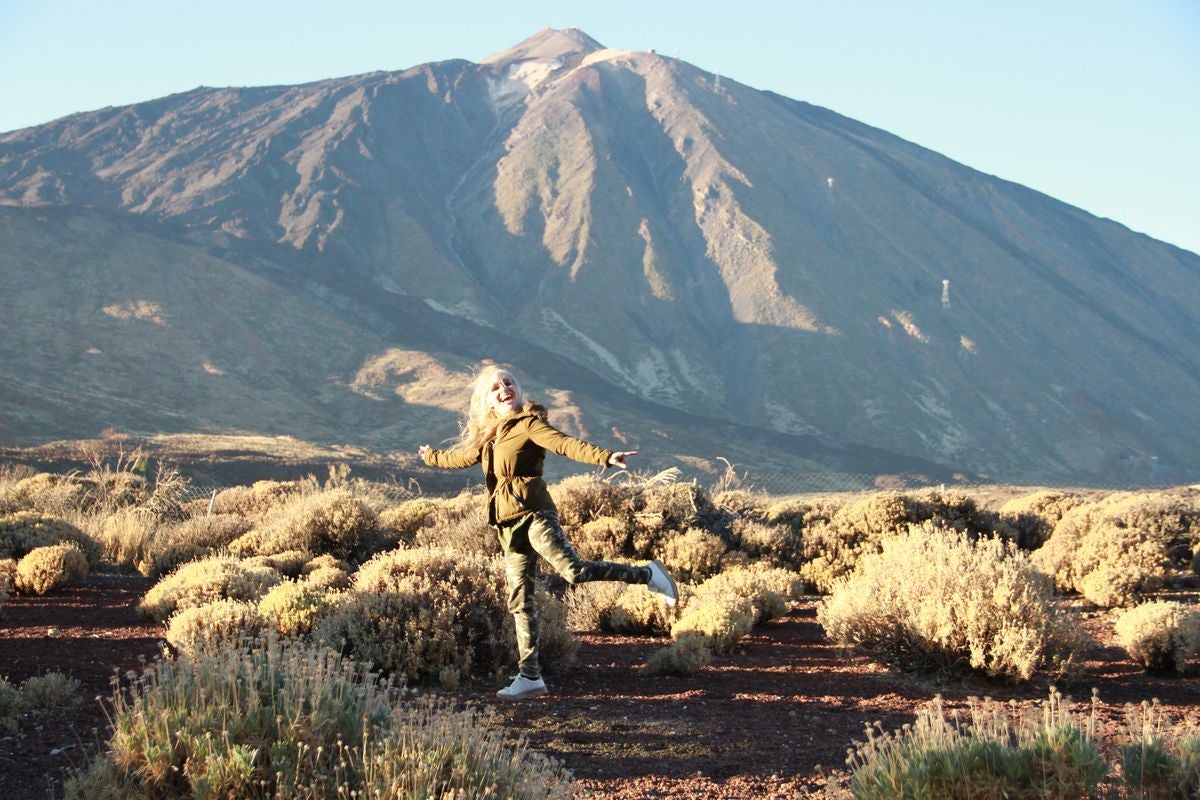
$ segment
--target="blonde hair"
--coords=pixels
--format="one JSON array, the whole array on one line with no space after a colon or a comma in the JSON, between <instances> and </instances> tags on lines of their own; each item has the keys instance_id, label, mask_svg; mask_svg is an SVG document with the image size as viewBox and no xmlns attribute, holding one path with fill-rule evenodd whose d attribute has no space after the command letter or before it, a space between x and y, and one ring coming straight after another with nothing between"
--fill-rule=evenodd
<instances>
[{"instance_id":1,"label":"blonde hair","mask_svg":"<svg viewBox=\"0 0 1200 800\"><path fill-rule=\"evenodd\" d=\"M474 450L482 449L483 445L494 436L500 421L488 400L488 396L493 387L500 381L506 379L511 383L514 394L512 406L518 411L524 408L526 400L524 393L516 379L510 371L495 365L488 365L478 373L473 384L472 393L466 419L459 437L460 446Z\"/></svg>"}]
</instances>

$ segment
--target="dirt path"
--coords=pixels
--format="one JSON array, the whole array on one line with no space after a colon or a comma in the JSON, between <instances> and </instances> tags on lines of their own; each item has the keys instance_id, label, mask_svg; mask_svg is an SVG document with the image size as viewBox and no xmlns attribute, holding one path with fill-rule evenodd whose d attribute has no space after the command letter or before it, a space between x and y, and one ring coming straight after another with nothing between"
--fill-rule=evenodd
<instances>
[{"instance_id":1,"label":"dirt path","mask_svg":"<svg viewBox=\"0 0 1200 800\"><path fill-rule=\"evenodd\" d=\"M825 782L817 768L840 769L851 741L861 737L864 724L877 720L890 729L912 720L915 707L940 692L953 707L976 695L1031 703L1046 697L1045 687L1019 688L965 680L947 685L889 673L863 658L841 654L826 641L815 617L815 601L808 601L784 617L761 626L736 653L719 659L698 675L686 678L648 676L639 668L662 641L646 637L582 636L578 664L564 675L547 675L551 695L518 705L497 703L491 686L474 687L456 696L495 708L514 735L525 735L535 748L562 760L585 788L604 798L823 798ZM83 586L43 598L12 597L0 617L0 673L14 682L57 668L82 681L81 702L74 708L24 719L19 734L0 733L0 780L6 800L60 796L62 769L82 762L104 735L105 717L95 696L108 696L113 672L135 669L159 653L161 627L138 618L133 606L151 583L138 576L96 574ZM1100 691L1102 728L1111 735L1122 726L1122 705L1158 697L1172 716L1199 721L1200 685L1196 680L1146 676L1112 644L1109 623L1099 615L1086 621L1099 641L1078 684L1063 689L1076 698L1087 699L1093 686Z\"/></svg>"}]
</instances>

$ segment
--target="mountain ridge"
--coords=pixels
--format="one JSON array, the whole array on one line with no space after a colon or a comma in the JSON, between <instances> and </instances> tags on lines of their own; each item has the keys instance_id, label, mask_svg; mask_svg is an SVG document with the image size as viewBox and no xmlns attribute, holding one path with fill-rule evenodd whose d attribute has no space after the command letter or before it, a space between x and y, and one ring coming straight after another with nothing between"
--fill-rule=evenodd
<instances>
[{"instance_id":1,"label":"mountain ridge","mask_svg":"<svg viewBox=\"0 0 1200 800\"><path fill-rule=\"evenodd\" d=\"M106 112L91 112L0 137L0 206L102 208L157 226L169 240L306 287L352 328L359 367L420 335L359 300L406 296L441 316L422 320L454 348L456 325L513 338L512 362L553 357L562 379L574 363L594 376L582 416L614 395L634 419L632 397L703 420L725 420L774 437L806 435L852 449L867 445L952 471L1068 480L1120 476L1129 462L1186 475L1200 417L1181 400L1197 392L1199 258L821 107L753 89L659 54L610 50L579 31L544 31L477 64L453 60L290 87L196 91ZM359 368L349 363L321 387L335 405ZM354 432L350 419L312 429L329 438ZM361 425L397 432L364 411ZM39 372L4 364L7 379ZM377 399L401 416L411 408ZM569 388L548 372L545 385ZM37 257L53 261L56 244Z\"/></svg>"}]
</instances>

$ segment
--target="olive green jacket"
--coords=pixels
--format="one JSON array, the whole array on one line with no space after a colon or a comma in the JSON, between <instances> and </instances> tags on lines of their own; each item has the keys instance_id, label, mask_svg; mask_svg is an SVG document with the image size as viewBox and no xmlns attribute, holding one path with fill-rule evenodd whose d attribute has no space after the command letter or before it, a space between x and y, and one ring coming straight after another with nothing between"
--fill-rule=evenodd
<instances>
[{"instance_id":1,"label":"olive green jacket","mask_svg":"<svg viewBox=\"0 0 1200 800\"><path fill-rule=\"evenodd\" d=\"M525 409L503 420L497 430L496 437L479 451L463 448L448 450L429 449L424 461L431 466L456 469L469 467L481 462L488 493L488 524L495 525L504 523L530 511L556 511L555 506L542 475L546 450L585 463L606 467L613 452L562 433L546 421L544 407L530 403Z\"/></svg>"}]
</instances>

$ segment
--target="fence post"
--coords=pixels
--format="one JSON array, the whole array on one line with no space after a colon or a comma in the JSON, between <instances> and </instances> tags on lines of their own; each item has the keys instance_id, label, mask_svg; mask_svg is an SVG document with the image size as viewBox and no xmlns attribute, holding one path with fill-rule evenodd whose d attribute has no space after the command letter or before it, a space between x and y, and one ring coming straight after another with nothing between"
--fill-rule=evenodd
<instances>
[{"instance_id":1,"label":"fence post","mask_svg":"<svg viewBox=\"0 0 1200 800\"><path fill-rule=\"evenodd\" d=\"M207 516L211 516L213 513L215 501L217 494L217 489L213 488L207 511Z\"/></svg>"}]
</instances>

